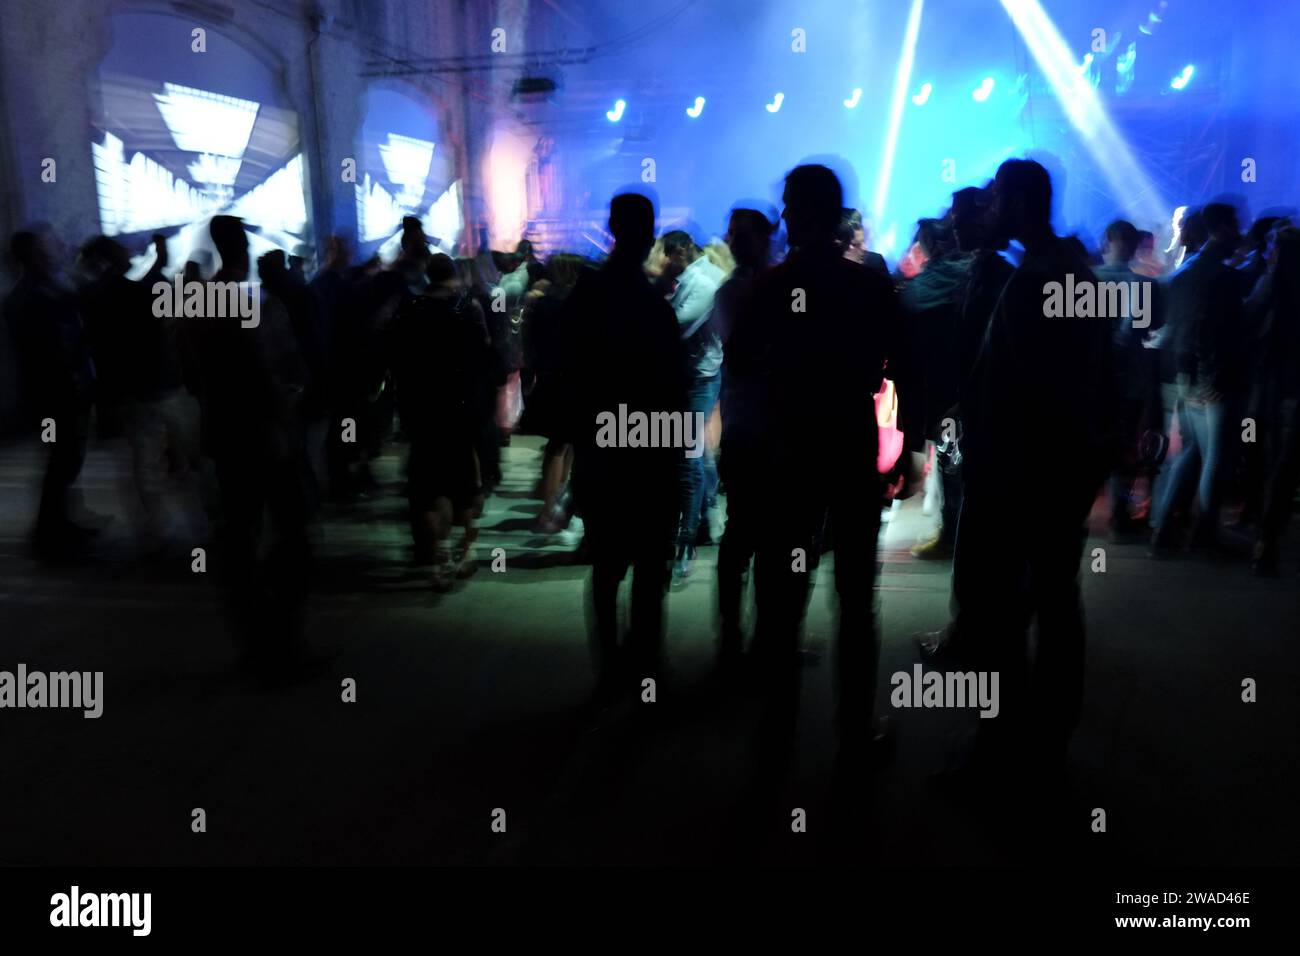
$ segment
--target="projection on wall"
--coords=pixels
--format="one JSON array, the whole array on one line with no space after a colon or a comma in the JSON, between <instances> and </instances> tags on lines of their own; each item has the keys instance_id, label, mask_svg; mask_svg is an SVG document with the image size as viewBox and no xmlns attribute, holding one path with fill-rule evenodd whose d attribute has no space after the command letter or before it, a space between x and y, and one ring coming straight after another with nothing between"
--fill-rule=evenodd
<instances>
[{"instance_id":1,"label":"projection on wall","mask_svg":"<svg viewBox=\"0 0 1300 956\"><path fill-rule=\"evenodd\" d=\"M363 245L378 243L376 250L382 259L391 260L399 252L401 220L409 215L420 219L432 249L453 255L461 237L463 225L460 182L453 180L454 164L444 148L440 148L438 123L416 96L381 86L367 92L366 112L360 138L356 202L359 237Z\"/></svg>"},{"instance_id":2,"label":"projection on wall","mask_svg":"<svg viewBox=\"0 0 1300 956\"><path fill-rule=\"evenodd\" d=\"M308 225L302 155L298 152L297 121L291 114L248 100L164 81L156 91L140 81L122 80L104 83L105 115L119 121L117 129L104 129L101 141L92 143L101 226L106 235L117 236L166 231L173 256L189 257L195 248L204 248L206 223L217 214L239 215L249 225L253 255L274 247L293 252L305 241Z\"/></svg>"},{"instance_id":3,"label":"projection on wall","mask_svg":"<svg viewBox=\"0 0 1300 956\"><path fill-rule=\"evenodd\" d=\"M192 51L189 20L168 15L130 12L111 16L111 43L99 67L91 143L102 232L143 253L133 262L132 276L141 276L154 262L149 236L158 231L167 237L170 273L193 259L207 274L218 262L207 232L212 215L239 215L248 226L252 258L276 247L292 254L311 244L305 166L296 112L289 110L272 52L215 29L208 29L206 53Z\"/></svg>"}]
</instances>

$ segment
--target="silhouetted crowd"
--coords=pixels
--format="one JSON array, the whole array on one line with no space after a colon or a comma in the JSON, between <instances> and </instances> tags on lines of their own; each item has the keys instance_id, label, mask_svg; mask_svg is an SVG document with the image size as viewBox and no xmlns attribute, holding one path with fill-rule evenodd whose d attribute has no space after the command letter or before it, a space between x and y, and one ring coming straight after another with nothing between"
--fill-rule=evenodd
<instances>
[{"instance_id":1,"label":"silhouetted crowd","mask_svg":"<svg viewBox=\"0 0 1300 956\"><path fill-rule=\"evenodd\" d=\"M682 229L657 236L652 200L627 192L610 202L611 251L602 262L559 252L540 262L531 244L456 260L432 250L417 218L406 219L397 258L353 263L346 241L333 236L312 276L305 258L272 250L256 260L257 326L214 317L159 317L153 287L178 271L194 283L247 283L254 275L244 223L218 215L208 230L221 267L209 276L199 261L169 264L166 239L154 236L147 275L130 280L131 251L100 235L68 257L48 227L21 231L9 245L16 282L3 307L23 375L24 410L49 447L32 547L52 564L92 557L98 524L75 491L90 435L126 438L147 552L189 551L195 536L174 504L178 488L200 503L211 529L228 609L250 669L272 674L291 670L312 561L309 530L327 499L342 507L377 492L372 463L391 440L407 444L406 488L413 557L444 593L478 567L476 520L502 476L501 449L520 431L545 437L534 529L541 536L581 527L578 559L590 562L597 709L616 705L662 676L665 592L693 581L698 548L711 546L718 498L726 497L726 524L717 545L718 680L756 686L762 705L762 772L777 777L790 759L799 694L800 632L821 555L834 553L836 724L846 773L877 765L889 751L888 728L875 719L879 636L874 599L879 531L891 500L925 492L939 527L913 554L952 562L953 619L919 641L920 655L934 667L1000 673L1000 718L984 722L956 775L1005 765L1057 773L1081 709L1085 632L1079 583L1088 516L1104 486L1115 536L1149 535L1155 557L1187 547L1231 554L1241 540L1258 574L1275 574L1300 468L1300 233L1286 218L1259 218L1243 236L1231 204L1180 210L1168 250L1124 220L1108 226L1100 256L1051 228L1052 181L1037 162L1009 159L986 187L959 189L942 218L922 220L897 272L891 274L829 168L801 165L785 178L783 229L771 209L734 207L724 241L702 247ZM602 414L702 421L700 447L598 438ZM1055 318L1045 306L1047 288L1122 282L1135 296L1114 316ZM617 594L630 571L630 612L624 634Z\"/></svg>"}]
</instances>

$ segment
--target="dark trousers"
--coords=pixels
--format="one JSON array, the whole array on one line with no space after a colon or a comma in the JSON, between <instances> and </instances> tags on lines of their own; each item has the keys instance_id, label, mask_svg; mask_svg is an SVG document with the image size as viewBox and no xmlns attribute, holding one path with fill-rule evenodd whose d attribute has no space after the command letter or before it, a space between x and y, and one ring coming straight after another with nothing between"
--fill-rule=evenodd
<instances>
[{"instance_id":1,"label":"dark trousers","mask_svg":"<svg viewBox=\"0 0 1300 956\"><path fill-rule=\"evenodd\" d=\"M1268 408L1265 383L1256 380L1242 400L1242 414L1231 419L1236 422L1248 417L1260 424L1261 439L1254 442L1242 442L1238 452L1240 460L1237 489L1242 500L1242 507L1236 521L1238 527L1254 522L1263 523L1264 499L1272 465L1276 459L1271 452L1270 431L1277 431L1269 425L1272 417Z\"/></svg>"},{"instance_id":2,"label":"dark trousers","mask_svg":"<svg viewBox=\"0 0 1300 956\"><path fill-rule=\"evenodd\" d=\"M971 506L969 493L963 483L961 508L958 514L954 544L950 601L951 619L947 639L959 654L963 654L968 646L975 646L966 644L969 627L967 620L978 609L981 593L981 580L980 565L991 544L982 537L997 533L998 529L982 518L982 502L977 498L976 503ZM972 633L968 635L973 640L977 635Z\"/></svg>"},{"instance_id":3,"label":"dark trousers","mask_svg":"<svg viewBox=\"0 0 1300 956\"><path fill-rule=\"evenodd\" d=\"M1300 480L1300 399L1291 398L1281 401L1269 426L1268 452L1269 456L1268 475L1265 484L1262 519L1260 523L1259 550L1266 556L1274 556L1280 539L1290 517L1297 485Z\"/></svg>"},{"instance_id":4,"label":"dark trousers","mask_svg":"<svg viewBox=\"0 0 1300 956\"><path fill-rule=\"evenodd\" d=\"M361 458L361 443L364 424L364 400L360 399L336 405L327 419L324 439L326 464L330 494L336 496L349 494L354 490L351 469ZM351 419L355 424L352 442L343 441L343 421Z\"/></svg>"},{"instance_id":5,"label":"dark trousers","mask_svg":"<svg viewBox=\"0 0 1300 956\"><path fill-rule=\"evenodd\" d=\"M814 540L825 521L829 524L834 543L838 619L834 648L834 675L836 724L841 746L857 746L870 738L879 655L879 637L875 622L874 596L877 544L880 522L880 495L873 457L869 467L839 470L853 475L831 484L829 496L790 494L797 484L785 484L784 513L765 522L764 541L755 558L755 594L757 609L755 648L764 687L765 708L764 733L768 746L777 752L792 745L799 698L799 638L811 588ZM800 563L795 550L801 550L807 561Z\"/></svg>"},{"instance_id":6,"label":"dark trousers","mask_svg":"<svg viewBox=\"0 0 1300 956\"><path fill-rule=\"evenodd\" d=\"M1130 509L1133 486L1139 474L1139 445L1142 435L1148 403L1142 396L1121 396L1118 401L1118 420L1117 424L1122 445L1119 460L1109 479L1110 519L1112 528L1126 531L1132 524Z\"/></svg>"},{"instance_id":7,"label":"dark trousers","mask_svg":"<svg viewBox=\"0 0 1300 956\"><path fill-rule=\"evenodd\" d=\"M720 657L725 661L733 659L743 651L742 608L747 574L752 560L760 546L765 529L763 523L764 494L756 475L753 453L742 447L725 445L720 460L720 471L726 486L727 513L725 526L718 550L717 565L720 636Z\"/></svg>"},{"instance_id":8,"label":"dark trousers","mask_svg":"<svg viewBox=\"0 0 1300 956\"><path fill-rule=\"evenodd\" d=\"M68 403L49 415L55 422L55 441L49 443L49 455L42 483L36 533L38 539L51 542L67 532L72 524L69 499L72 487L78 478L84 463L89 432L89 409L83 403Z\"/></svg>"},{"instance_id":9,"label":"dark trousers","mask_svg":"<svg viewBox=\"0 0 1300 956\"><path fill-rule=\"evenodd\" d=\"M835 538L835 584L839 608L835 648L836 724L842 745L857 745L870 739L880 651L880 637L876 622L875 597L881 502L879 496L858 488L856 495L838 495L829 506L829 522ZM874 474L865 485L874 490Z\"/></svg>"},{"instance_id":10,"label":"dark trousers","mask_svg":"<svg viewBox=\"0 0 1300 956\"><path fill-rule=\"evenodd\" d=\"M960 586L953 582L960 599L959 636L964 659L975 668L999 673L999 717L980 721L982 736L1000 743L1030 746L1044 754L1062 750L1078 721L1083 694L1085 630L1079 582L1080 562L1086 537L1086 523L1096 490L1081 483L1030 503L1030 512L1036 516L1033 535L1009 536L1005 529L1006 514L1023 510L1025 503L994 491L966 491L959 534L959 551L978 541L980 552L960 567ZM1037 644L1032 673L1029 662L1028 631L1032 621L1037 620Z\"/></svg>"},{"instance_id":11,"label":"dark trousers","mask_svg":"<svg viewBox=\"0 0 1300 956\"><path fill-rule=\"evenodd\" d=\"M303 480L307 467L300 454L279 458L228 451L216 458L216 470L221 496L222 524L219 535L218 564L237 638L249 658L281 658L290 650L299 624L298 616L308 588L310 551L307 534L309 507ZM260 558L268 514L274 531L273 544L264 563Z\"/></svg>"},{"instance_id":12,"label":"dark trousers","mask_svg":"<svg viewBox=\"0 0 1300 956\"><path fill-rule=\"evenodd\" d=\"M810 576L813 568L814 532L809 520L800 520L786 512L768 517L762 542L754 556L754 591L756 615L752 650L762 699L758 746L758 774L762 787L773 790L785 776L792 760L800 696L800 631L811 588ZM778 508L793 505L788 499L779 503Z\"/></svg>"},{"instance_id":13,"label":"dark trousers","mask_svg":"<svg viewBox=\"0 0 1300 956\"><path fill-rule=\"evenodd\" d=\"M586 537L592 565L589 598L592 650L599 684L606 689L657 675L663 644L664 599L667 587L676 510L670 482L653 489L618 487L619 496L581 494ZM629 631L626 643L620 640L618 617L618 590L629 569L632 573Z\"/></svg>"}]
</instances>

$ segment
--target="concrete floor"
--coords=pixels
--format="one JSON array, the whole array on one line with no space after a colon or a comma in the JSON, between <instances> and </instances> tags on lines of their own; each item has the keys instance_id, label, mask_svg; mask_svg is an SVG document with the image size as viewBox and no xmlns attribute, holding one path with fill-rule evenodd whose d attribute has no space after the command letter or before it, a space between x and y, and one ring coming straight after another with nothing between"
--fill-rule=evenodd
<instances>
[{"instance_id":1,"label":"concrete floor","mask_svg":"<svg viewBox=\"0 0 1300 956\"><path fill-rule=\"evenodd\" d=\"M778 813L757 822L738 816L755 723L751 705L710 695L703 681L712 656L712 549L703 549L697 581L669 597L668 648L674 679L650 723L614 717L595 725L580 710L591 689L583 599L587 568L568 561L576 535L541 538L529 532L540 442L520 437L505 453L506 480L484 516L478 575L440 598L410 564L397 448L378 462L383 493L359 505L329 511L317 537L318 566L305 637L317 666L289 688L265 691L238 677L212 574L191 574L188 548L163 564L136 555L124 516L107 531L96 563L50 570L29 559L24 542L42 456L34 444L0 448L0 669L104 671L104 716L94 721L64 710L0 711L0 864L326 864L695 863L744 857L761 862L809 864L833 859L910 866L1020 862L1011 837L1033 795L1011 790L989 794L998 811L945 798L929 782L955 734L973 725L970 714L932 710L892 711L900 734L897 760L858 802L831 815L830 657L804 669L798 752ZM1093 539L1108 552L1106 574L1083 573L1089 625L1088 680L1082 724L1072 744L1068 800L1054 810L1051 833L1030 832L1039 863L1070 865L1300 864L1298 721L1300 717L1300 589L1295 578L1254 580L1241 562L1146 559L1145 548ZM888 675L915 662L912 634L941 626L947 619L948 565L915 561L907 549L933 525L915 500L905 504L883 534L881 707L888 709ZM88 507L121 514L117 477L125 449L111 443L94 448L82 478ZM823 564L806 626L806 647L827 649L831 567ZM1007 534L1034 534L1033 514L1007 514ZM493 547L506 549L507 572L491 574L486 561ZM792 809L807 811L807 834L790 833ZM1258 681L1258 703L1241 702L1241 680ZM358 702L341 702L340 682L356 679ZM206 810L207 833L191 833L191 810ZM1107 812L1107 833L1091 832L1093 807ZM491 830L495 808L506 810L506 833Z\"/></svg>"}]
</instances>

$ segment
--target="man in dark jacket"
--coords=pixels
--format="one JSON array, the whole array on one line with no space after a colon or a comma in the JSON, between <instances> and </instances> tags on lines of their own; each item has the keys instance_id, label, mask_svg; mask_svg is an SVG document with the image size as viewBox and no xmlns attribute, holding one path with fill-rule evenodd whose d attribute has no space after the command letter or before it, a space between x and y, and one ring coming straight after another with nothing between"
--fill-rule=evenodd
<instances>
[{"instance_id":1,"label":"man in dark jacket","mask_svg":"<svg viewBox=\"0 0 1300 956\"><path fill-rule=\"evenodd\" d=\"M4 314L15 344L22 374L25 407L32 420L41 423L42 437L49 449L33 543L39 556L59 561L79 554L94 532L75 524L70 516L70 495L84 462L95 376L74 294L60 276L58 242L47 226L14 234L9 251L19 279L4 303Z\"/></svg>"},{"instance_id":2,"label":"man in dark jacket","mask_svg":"<svg viewBox=\"0 0 1300 956\"><path fill-rule=\"evenodd\" d=\"M1113 459L1115 438L1110 324L1094 318L1049 318L1045 304L1050 284L1096 282L1087 264L1050 226L1052 186L1046 169L1031 160L1009 160L1000 167L992 187L994 231L1023 245L1026 255L1000 294L963 405L966 494L961 521L985 543L977 583L965 590L962 630L976 633L980 668L1000 674L1000 708L997 718L981 721L977 759L1028 758L1037 769L1062 771L1066 745L1081 710L1084 666L1084 624L1078 577L1088 514ZM1015 482L1027 446L1044 443L1052 471L1050 480ZM1034 530L1027 540L997 528L1011 512L1033 514ZM1037 618L1037 652L1031 669L1028 653L1028 626Z\"/></svg>"},{"instance_id":3,"label":"man in dark jacket","mask_svg":"<svg viewBox=\"0 0 1300 956\"><path fill-rule=\"evenodd\" d=\"M879 645L873 614L873 587L882 490L876 465L878 441L874 400L887 364L898 357L898 309L889 278L844 257L837 241L843 190L833 171L821 165L796 167L786 178L784 214L792 251L785 261L755 279L746 314L738 318L727 341L724 374L748 395L754 420L764 423L745 481L761 483L772 505L765 519L766 531L755 560L755 589L758 613L754 645L765 689L764 750L772 775L782 772L792 743L798 699L798 639L809 592L809 560L817 533L828 518L833 531L839 616L835 658L836 719L843 768L865 766L871 739Z\"/></svg>"},{"instance_id":4,"label":"man in dark jacket","mask_svg":"<svg viewBox=\"0 0 1300 956\"><path fill-rule=\"evenodd\" d=\"M990 235L990 190L970 187L955 192L949 215L956 245L966 263L967 277L956 312L952 339L954 386L957 407L950 413L956 427L956 440L947 441L941 430L937 461L944 471L945 521L949 509L950 471L957 472L957 496L960 502L952 558L952 621L943 629L919 636L921 656L939 666L958 665L967 650L978 646L979 632L963 625L967 615L963 609L978 608L981 598L981 577L987 544L981 534L1002 535L1001 530L982 521L979 507L968 513L965 507L966 479L962 437L963 404L979 407L980 389L973 377L988 331L989 322L1015 269L999 250L1005 248L1006 237Z\"/></svg>"},{"instance_id":5,"label":"man in dark jacket","mask_svg":"<svg viewBox=\"0 0 1300 956\"><path fill-rule=\"evenodd\" d=\"M901 287L900 300L905 318L904 327L915 380L907 405L899 405L899 427L906 439L909 453L925 453L927 441L936 443L936 466L940 469L943 503L939 527L933 537L912 548L912 555L924 559L947 559L953 554L961 502L959 466L953 465L957 442L955 411L959 376L957 340L957 321L965 287L968 281L971 257L956 249L949 228L939 220L926 219L920 222L916 239L926 257L925 268Z\"/></svg>"},{"instance_id":6,"label":"man in dark jacket","mask_svg":"<svg viewBox=\"0 0 1300 956\"><path fill-rule=\"evenodd\" d=\"M283 304L249 281L250 269L247 234L240 218L218 215L211 220L210 233L223 265L208 283L233 285L259 311L256 325L245 326L238 316L183 318L197 357L204 448L213 459L221 494L220 567L237 640L243 645L244 665L260 677L281 679L294 662L301 607L307 592L310 551L307 535L308 503L305 487L307 468L300 408L308 373ZM274 546L263 561L266 514L275 528Z\"/></svg>"},{"instance_id":7,"label":"man in dark jacket","mask_svg":"<svg viewBox=\"0 0 1300 956\"><path fill-rule=\"evenodd\" d=\"M1145 423L1151 419L1154 406L1160 401L1150 357L1153 353L1143 345L1149 329L1157 325L1155 283L1133 271L1131 264L1138 250L1139 231L1126 220L1118 220L1108 225L1105 232L1104 264L1096 269L1097 279L1104 283L1118 283L1131 290L1146 289L1148 294L1136 300L1129 296L1127 313L1111 316L1116 396L1118 415L1117 427L1120 444L1115 470L1109 480L1112 533L1121 537L1138 529L1139 525L1132 515L1132 493L1134 483L1140 472L1141 441ZM1138 314L1135 301L1145 301L1144 314Z\"/></svg>"},{"instance_id":8,"label":"man in dark jacket","mask_svg":"<svg viewBox=\"0 0 1300 956\"><path fill-rule=\"evenodd\" d=\"M600 424L611 416L630 421L633 416L678 412L685 407L684 358L676 317L667 302L653 291L642 266L654 240L654 206L647 197L625 192L611 201L609 226L616 243L610 258L597 272L584 275L568 298L563 323L566 346L557 385L561 393L559 439L574 446L572 484L576 504L583 516L592 564L591 592L598 702L605 703L657 673L662 646L663 604L677 518L677 470L684 454L683 448L639 446L631 440L609 441ZM620 647L617 605L618 588L630 567L633 572L629 639Z\"/></svg>"},{"instance_id":9,"label":"man in dark jacket","mask_svg":"<svg viewBox=\"0 0 1300 956\"><path fill-rule=\"evenodd\" d=\"M1261 408L1265 441L1265 475L1261 521L1252 561L1253 573L1266 576L1278 573L1279 543L1292 512L1296 489L1300 481L1300 229L1284 226L1276 231L1271 241L1269 270L1260 280L1249 305L1264 316L1260 331L1261 359L1258 372L1262 395Z\"/></svg>"}]
</instances>

